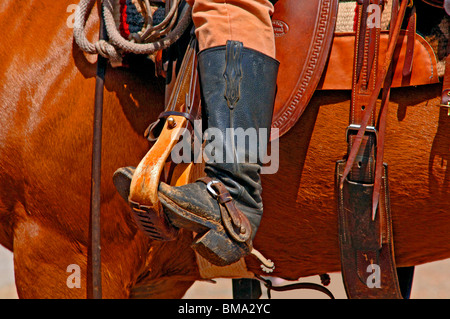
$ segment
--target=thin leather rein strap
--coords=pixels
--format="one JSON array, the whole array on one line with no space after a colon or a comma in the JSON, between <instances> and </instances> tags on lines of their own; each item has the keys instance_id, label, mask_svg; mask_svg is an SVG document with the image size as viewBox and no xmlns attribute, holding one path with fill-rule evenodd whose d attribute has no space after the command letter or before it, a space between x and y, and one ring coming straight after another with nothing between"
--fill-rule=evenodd
<instances>
[{"instance_id":1,"label":"thin leather rein strap","mask_svg":"<svg viewBox=\"0 0 450 319\"><path fill-rule=\"evenodd\" d=\"M103 99L104 83L107 64L108 60L98 53L95 91L94 119L93 130L91 185L91 256L92 278L92 299L102 299L101 267L101 232L100 228L101 186L101 162L102 140L102 126L103 104ZM104 27L103 15L100 15L100 23L99 40L106 40L106 31Z\"/></svg>"},{"instance_id":2,"label":"thin leather rein strap","mask_svg":"<svg viewBox=\"0 0 450 319\"><path fill-rule=\"evenodd\" d=\"M394 28L389 42L384 65L378 72L375 88L370 97L368 106L362 119L360 127L354 141L353 146L349 154L348 159L343 174L340 185L341 190L343 187L343 183L350 171L355 161L357 153L361 145L363 136L375 106L378 97L390 66L392 62L392 59L399 35L401 27L409 0L404 0L401 4ZM374 202L374 208L376 211L376 206L375 206L378 201Z\"/></svg>"}]
</instances>

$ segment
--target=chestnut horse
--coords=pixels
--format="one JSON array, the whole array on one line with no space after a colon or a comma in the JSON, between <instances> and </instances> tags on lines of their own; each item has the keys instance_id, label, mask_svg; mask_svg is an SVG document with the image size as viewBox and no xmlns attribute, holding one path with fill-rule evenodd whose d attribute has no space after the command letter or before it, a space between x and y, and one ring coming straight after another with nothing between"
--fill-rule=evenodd
<instances>
[{"instance_id":1,"label":"chestnut horse","mask_svg":"<svg viewBox=\"0 0 450 319\"><path fill-rule=\"evenodd\" d=\"M70 0L53 1L43 0L21 1L3 0L0 5L0 25L2 32L2 45L0 49L0 128L0 243L14 253L15 277L19 298L89 298L91 289L90 258L90 191L93 107L96 59L81 52L72 39ZM154 66L144 59L138 59L126 69L108 69L106 74L103 127L102 198L101 213L103 298L180 298L200 276L193 251L189 247L193 235L183 230L175 241L165 242L150 241L138 230L127 205L115 190L112 181L113 172L119 167L137 164L151 146L143 135L148 124L154 121L163 109L165 80L154 77ZM334 164L346 153L345 130L348 124L349 92L316 92L304 114L295 126L280 139L280 167L276 174L263 176L265 214L254 244L259 251L275 262L274 276L291 279L323 273L340 271L337 220L334 198ZM450 165L450 117L438 106L441 84L421 87L394 89L391 100L385 158L390 167L390 182L396 261L398 266L416 265L450 257ZM73 265L78 266L82 275L80 285L69 289L68 281ZM249 259L247 265L251 271L260 274L259 265ZM89 24L91 39L98 28L94 18Z\"/></svg>"}]
</instances>

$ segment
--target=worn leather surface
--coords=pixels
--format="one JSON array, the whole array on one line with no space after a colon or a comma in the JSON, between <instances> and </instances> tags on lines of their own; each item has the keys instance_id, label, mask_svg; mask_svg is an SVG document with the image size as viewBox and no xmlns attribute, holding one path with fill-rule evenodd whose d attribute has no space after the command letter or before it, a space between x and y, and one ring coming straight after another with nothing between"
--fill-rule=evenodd
<instances>
[{"instance_id":1,"label":"worn leather surface","mask_svg":"<svg viewBox=\"0 0 450 319\"><path fill-rule=\"evenodd\" d=\"M391 87L398 87L431 84L440 82L437 72L437 60L430 45L421 36L416 34L411 74L409 77L402 76L406 58L407 42L406 31L401 31L400 38L402 42L402 46L398 56L398 62L397 62ZM354 49L354 33L342 33L335 35L328 63L317 89L322 90L351 90L352 86L352 77ZM384 61L384 56L388 41L388 34L382 31L380 46L380 61Z\"/></svg>"},{"instance_id":2,"label":"worn leather surface","mask_svg":"<svg viewBox=\"0 0 450 319\"><path fill-rule=\"evenodd\" d=\"M387 167L385 166L379 209L376 218L372 222L372 192L373 184L369 184L345 181L342 190L340 186L345 161L339 161L336 168L336 189L338 201L339 239L341 255L342 273L347 296L352 299L362 298L367 299L401 299L394 256L394 251L391 214L389 207L389 196L387 178ZM375 272L371 265L378 267L379 273ZM372 285L379 279L379 287Z\"/></svg>"}]
</instances>

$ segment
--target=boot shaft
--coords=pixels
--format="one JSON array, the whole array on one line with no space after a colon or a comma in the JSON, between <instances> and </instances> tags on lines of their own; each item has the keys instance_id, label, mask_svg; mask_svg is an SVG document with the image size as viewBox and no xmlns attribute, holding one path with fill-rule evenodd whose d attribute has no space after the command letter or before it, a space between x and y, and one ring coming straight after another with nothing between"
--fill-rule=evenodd
<instances>
[{"instance_id":1,"label":"boot shaft","mask_svg":"<svg viewBox=\"0 0 450 319\"><path fill-rule=\"evenodd\" d=\"M222 143L224 147L222 156L215 156L220 162L221 157L224 164L247 163L261 164L261 154L265 154L270 133L276 89L276 81L279 62L257 51L243 47L241 42L228 41L226 46L211 48L200 52L198 56L199 73L202 92L202 105L208 129L207 133L221 132L222 138L214 136L220 140L213 142L218 146ZM223 165L229 170L230 165Z\"/></svg>"},{"instance_id":2,"label":"boot shaft","mask_svg":"<svg viewBox=\"0 0 450 319\"><path fill-rule=\"evenodd\" d=\"M234 41L228 41L226 46L211 48L200 52L198 56L199 73L202 92L202 106L207 125L206 138L210 139L207 144L205 150L214 149L214 157L206 161L205 172L209 177L220 180L226 187L235 201L237 207L246 214L255 230L259 225L263 208L261 195L262 191L260 176L262 157L267 151L267 146L269 139L276 89L276 84L279 62L272 58L257 51L243 47L242 43ZM214 132L214 136L209 133Z\"/></svg>"}]
</instances>

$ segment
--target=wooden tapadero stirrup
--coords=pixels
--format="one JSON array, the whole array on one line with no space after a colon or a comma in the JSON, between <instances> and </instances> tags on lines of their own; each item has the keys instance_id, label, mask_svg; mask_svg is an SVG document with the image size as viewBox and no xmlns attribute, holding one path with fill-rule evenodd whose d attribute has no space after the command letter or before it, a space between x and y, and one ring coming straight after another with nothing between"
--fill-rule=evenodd
<instances>
[{"instance_id":1,"label":"wooden tapadero stirrup","mask_svg":"<svg viewBox=\"0 0 450 319\"><path fill-rule=\"evenodd\" d=\"M166 216L158 196L158 185L162 179L169 183L170 179L175 180L175 176L164 176L163 172L167 169L168 164L174 166L169 157L173 148L179 141L185 131L193 129L193 121L200 118L200 94L197 71L196 39L192 38L186 50L177 77L173 76L174 82L169 86L173 89L167 94L170 96L165 110L159 117L157 121L147 129L145 135L150 141L155 142L136 168L132 175L129 191L128 201L140 229L149 237L156 240L173 240L177 238L179 230L171 225Z\"/></svg>"},{"instance_id":2,"label":"wooden tapadero stirrup","mask_svg":"<svg viewBox=\"0 0 450 319\"><path fill-rule=\"evenodd\" d=\"M394 0L391 19L389 41L384 64L378 66L380 29L371 27L367 23L367 10L369 5L378 5L382 11L382 4L375 0L359 0L357 4L357 21L352 94L350 112L350 124L347 129L348 157L336 163L336 175L335 180L338 211L339 235L342 274L348 298L381 298L398 299L409 296L402 296L395 262L387 169L387 165L383 163L384 141L388 103L393 70L393 55L409 0L403 0L399 6L398 0ZM381 105L377 122L375 108L380 89L383 88ZM415 22L414 9L409 14L410 24Z\"/></svg>"}]
</instances>

